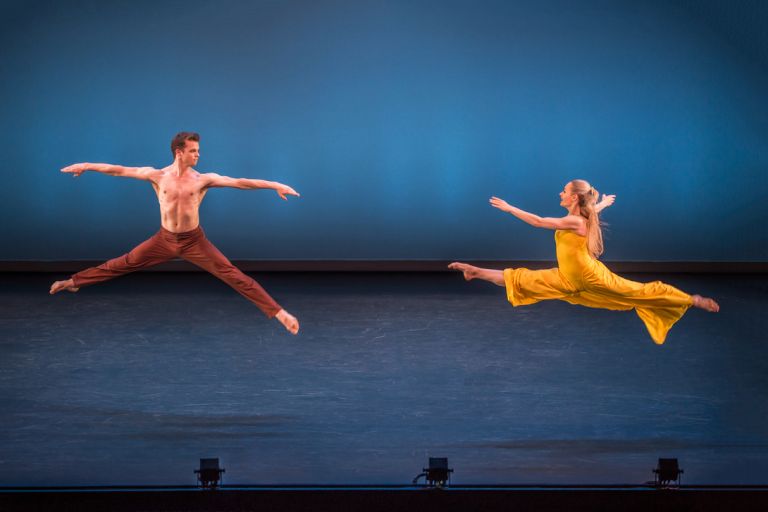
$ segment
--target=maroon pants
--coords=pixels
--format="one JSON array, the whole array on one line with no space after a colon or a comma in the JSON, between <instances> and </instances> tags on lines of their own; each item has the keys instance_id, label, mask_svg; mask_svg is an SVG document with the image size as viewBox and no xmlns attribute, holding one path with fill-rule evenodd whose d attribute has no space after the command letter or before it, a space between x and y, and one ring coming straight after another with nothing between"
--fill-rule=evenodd
<instances>
[{"instance_id":1,"label":"maroon pants","mask_svg":"<svg viewBox=\"0 0 768 512\"><path fill-rule=\"evenodd\" d=\"M96 267L92 267L77 273L72 276L75 287L82 287L104 281L176 258L182 258L204 269L223 281L253 303L271 319L282 309L256 281L241 272L206 238L202 229L198 227L193 230L181 233L174 233L162 228L153 236L122 256L108 261Z\"/></svg>"}]
</instances>

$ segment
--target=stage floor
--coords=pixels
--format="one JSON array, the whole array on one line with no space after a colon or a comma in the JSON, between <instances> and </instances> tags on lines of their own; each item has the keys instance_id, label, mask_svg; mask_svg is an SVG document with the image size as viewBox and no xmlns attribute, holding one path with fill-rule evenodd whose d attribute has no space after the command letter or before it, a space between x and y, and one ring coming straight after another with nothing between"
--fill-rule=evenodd
<instances>
[{"instance_id":1,"label":"stage floor","mask_svg":"<svg viewBox=\"0 0 768 512\"><path fill-rule=\"evenodd\" d=\"M636 313L595 310L553 301L516 309L506 302L503 289L481 282L465 283L459 274L276 273L255 276L301 323L300 336L293 337L224 284L203 273L139 273L70 294L47 295L49 283L63 275L0 274L0 486L144 485L193 484L199 457L220 457L228 484L408 484L432 456L449 457L454 484L642 484L650 479L658 457L678 457L686 484L768 484L768 360L765 343L768 330L768 275L626 275L642 281L662 279L686 291L715 296L722 308L717 316L692 309L672 330L664 346L655 346Z\"/></svg>"}]
</instances>

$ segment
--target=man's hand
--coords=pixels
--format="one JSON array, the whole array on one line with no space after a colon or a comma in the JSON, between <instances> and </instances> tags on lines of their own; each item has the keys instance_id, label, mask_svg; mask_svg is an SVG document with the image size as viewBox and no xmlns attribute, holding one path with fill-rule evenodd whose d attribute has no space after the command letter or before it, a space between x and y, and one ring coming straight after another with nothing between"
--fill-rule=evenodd
<instances>
[{"instance_id":1,"label":"man's hand","mask_svg":"<svg viewBox=\"0 0 768 512\"><path fill-rule=\"evenodd\" d=\"M511 206L507 202L502 199L496 197L492 197L489 202L494 207L502 211L507 213L511 213Z\"/></svg>"},{"instance_id":2,"label":"man's hand","mask_svg":"<svg viewBox=\"0 0 768 512\"><path fill-rule=\"evenodd\" d=\"M274 189L283 200L287 200L287 195L291 195L299 197L301 196L292 188L286 185L281 184L277 182Z\"/></svg>"},{"instance_id":3,"label":"man's hand","mask_svg":"<svg viewBox=\"0 0 768 512\"><path fill-rule=\"evenodd\" d=\"M61 169L62 173L72 174L74 177L78 177L87 170L89 164L83 163L77 163L79 164L74 164Z\"/></svg>"}]
</instances>

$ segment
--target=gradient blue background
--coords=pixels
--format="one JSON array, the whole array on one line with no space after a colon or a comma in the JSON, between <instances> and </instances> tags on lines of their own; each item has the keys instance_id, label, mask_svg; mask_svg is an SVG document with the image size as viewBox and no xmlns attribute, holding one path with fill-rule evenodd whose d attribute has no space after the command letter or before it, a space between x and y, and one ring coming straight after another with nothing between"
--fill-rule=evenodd
<instances>
[{"instance_id":1,"label":"gradient blue background","mask_svg":"<svg viewBox=\"0 0 768 512\"><path fill-rule=\"evenodd\" d=\"M1 260L101 259L118 255L152 234L160 223L154 193L148 183L90 174L76 180L58 173L58 168L81 160L161 167L170 163L169 141L178 130L193 130L202 133L201 171L278 180L296 187L303 197L284 203L269 191L213 190L202 206L203 227L224 253L234 259L553 259L552 234L531 228L487 206L491 194L543 215L561 215L557 194L569 178L586 177L601 191L618 194L617 204L607 212L607 260L655 260L768 261L768 231L764 226L768 188L768 65L765 25L768 9L763 2L668 1L481 1L136 1L95 1L4 3L0 24L0 151L2 235Z\"/></svg>"}]
</instances>

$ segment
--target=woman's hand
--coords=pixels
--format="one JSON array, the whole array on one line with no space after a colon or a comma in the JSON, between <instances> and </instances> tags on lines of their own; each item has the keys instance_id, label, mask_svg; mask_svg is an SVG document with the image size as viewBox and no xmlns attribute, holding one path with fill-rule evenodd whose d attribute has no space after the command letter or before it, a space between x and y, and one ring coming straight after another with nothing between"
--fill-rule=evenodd
<instances>
[{"instance_id":1,"label":"woman's hand","mask_svg":"<svg viewBox=\"0 0 768 512\"><path fill-rule=\"evenodd\" d=\"M616 195L611 195L603 194L602 200L595 204L595 210L599 213L604 209L612 205L615 201Z\"/></svg>"},{"instance_id":2,"label":"woman's hand","mask_svg":"<svg viewBox=\"0 0 768 512\"><path fill-rule=\"evenodd\" d=\"M504 212L508 213L512 213L512 206L502 199L498 198L494 196L489 201L492 206Z\"/></svg>"}]
</instances>

